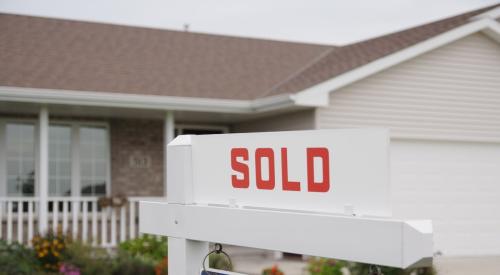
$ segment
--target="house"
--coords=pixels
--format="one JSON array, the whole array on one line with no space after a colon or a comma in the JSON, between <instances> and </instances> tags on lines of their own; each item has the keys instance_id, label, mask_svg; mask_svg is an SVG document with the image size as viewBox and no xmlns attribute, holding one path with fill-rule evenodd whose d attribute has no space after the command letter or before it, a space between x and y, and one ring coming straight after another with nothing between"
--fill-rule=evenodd
<instances>
[{"instance_id":1,"label":"house","mask_svg":"<svg viewBox=\"0 0 500 275\"><path fill-rule=\"evenodd\" d=\"M243 38L4 14L0 15L0 198L1 238L26 242L35 232L61 226L86 240L91 240L102 245L114 245L137 234L137 200L146 197L160 199L165 196L165 145L178 134L193 134L363 127L385 127L391 129L391 173L394 216L408 218L431 218L434 222L436 252L451 256L470 255L500 255L500 6L496 5L354 44L338 47ZM122 199L113 201L97 199L104 196ZM105 210L102 203L114 206Z\"/></svg>"}]
</instances>

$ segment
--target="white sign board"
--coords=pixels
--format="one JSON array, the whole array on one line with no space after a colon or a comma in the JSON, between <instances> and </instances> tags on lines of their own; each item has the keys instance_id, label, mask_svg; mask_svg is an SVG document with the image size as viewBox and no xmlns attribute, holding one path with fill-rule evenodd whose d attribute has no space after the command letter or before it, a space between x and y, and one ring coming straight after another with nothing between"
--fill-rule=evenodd
<instances>
[{"instance_id":1,"label":"white sign board","mask_svg":"<svg viewBox=\"0 0 500 275\"><path fill-rule=\"evenodd\" d=\"M198 274L202 263L208 252L208 242L213 242L369 263L406 268L411 266L428 264L432 256L432 223L426 220L412 221L391 219L389 175L389 136L387 130L326 130L322 131L309 131L202 136L179 136L168 145L167 160L167 202L140 202L140 233L156 234L169 236L169 274ZM355 216L346 215L354 207Z\"/></svg>"},{"instance_id":2,"label":"white sign board","mask_svg":"<svg viewBox=\"0 0 500 275\"><path fill-rule=\"evenodd\" d=\"M389 149L389 136L387 130L330 130L217 135L191 136L193 188L193 202L200 204L219 204L226 205L232 202L244 206L336 213L344 213L346 207L353 206L356 214L379 216L390 216Z\"/></svg>"}]
</instances>

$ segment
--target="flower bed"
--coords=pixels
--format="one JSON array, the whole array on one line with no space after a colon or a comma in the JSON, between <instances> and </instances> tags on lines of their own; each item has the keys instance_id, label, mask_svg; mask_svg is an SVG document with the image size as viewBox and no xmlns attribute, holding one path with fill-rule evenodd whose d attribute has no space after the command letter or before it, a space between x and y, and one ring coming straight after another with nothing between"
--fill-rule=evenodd
<instances>
[{"instance_id":1,"label":"flower bed","mask_svg":"<svg viewBox=\"0 0 500 275\"><path fill-rule=\"evenodd\" d=\"M117 250L110 253L108 250L73 241L61 234L50 233L44 236L36 236L32 241L32 247L26 247L15 243L10 245L0 240L0 275L17 274L21 275L28 274L45 274L84 275L89 274L110 275L167 274L167 238L158 239L154 237L145 235L140 238L120 244Z\"/></svg>"}]
</instances>

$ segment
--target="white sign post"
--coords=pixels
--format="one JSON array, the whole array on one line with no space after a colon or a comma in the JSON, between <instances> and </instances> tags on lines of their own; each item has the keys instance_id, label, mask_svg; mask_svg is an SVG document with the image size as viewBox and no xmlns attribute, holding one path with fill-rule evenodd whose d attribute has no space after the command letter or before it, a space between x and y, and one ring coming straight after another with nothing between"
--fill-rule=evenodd
<instances>
[{"instance_id":1,"label":"white sign post","mask_svg":"<svg viewBox=\"0 0 500 275\"><path fill-rule=\"evenodd\" d=\"M430 221L407 221L391 219L389 172L389 136L387 130L333 130L194 136L179 136L167 146L167 202L140 202L140 232L169 236L169 274L198 274L204 257L208 252L208 242L214 242L376 264L404 268L425 262L432 257L432 226Z\"/></svg>"}]
</instances>

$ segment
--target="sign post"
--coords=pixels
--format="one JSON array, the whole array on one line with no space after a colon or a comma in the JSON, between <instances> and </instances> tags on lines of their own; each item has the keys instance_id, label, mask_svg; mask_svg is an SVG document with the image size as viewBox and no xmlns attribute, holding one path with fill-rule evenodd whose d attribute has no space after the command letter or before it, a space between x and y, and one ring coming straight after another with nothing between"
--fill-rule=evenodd
<instances>
[{"instance_id":1,"label":"sign post","mask_svg":"<svg viewBox=\"0 0 500 275\"><path fill-rule=\"evenodd\" d=\"M314 131L215 135L201 136L179 136L167 146L167 202L140 202L140 232L169 236L169 274L198 274L204 257L208 252L208 242L214 242L338 259L405 268L411 266L427 264L432 257L432 223L426 220L408 221L391 219L389 172L389 137L387 130L324 130Z\"/></svg>"}]
</instances>

